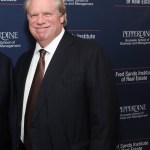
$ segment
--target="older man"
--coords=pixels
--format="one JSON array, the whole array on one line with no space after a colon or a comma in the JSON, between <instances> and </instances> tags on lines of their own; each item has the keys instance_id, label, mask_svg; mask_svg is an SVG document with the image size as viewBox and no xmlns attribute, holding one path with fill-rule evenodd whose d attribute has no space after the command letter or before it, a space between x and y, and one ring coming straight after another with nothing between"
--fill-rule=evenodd
<instances>
[{"instance_id":1,"label":"older man","mask_svg":"<svg viewBox=\"0 0 150 150\"><path fill-rule=\"evenodd\" d=\"M29 28L31 33L36 40L36 46L34 50L24 53L18 61L15 70L16 74L16 78L18 113L18 149L33 150L111 150L115 149L116 142L118 110L118 104L114 87L110 65L102 49L98 46L88 41L75 37L63 29L67 21L66 18L66 10L63 0L26 0L25 6L29 23Z\"/></svg>"}]
</instances>

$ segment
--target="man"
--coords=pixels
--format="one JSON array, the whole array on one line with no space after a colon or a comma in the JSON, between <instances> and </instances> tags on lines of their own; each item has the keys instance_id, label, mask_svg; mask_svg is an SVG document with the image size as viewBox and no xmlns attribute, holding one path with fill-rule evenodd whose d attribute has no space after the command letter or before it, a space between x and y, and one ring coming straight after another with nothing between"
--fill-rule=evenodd
<instances>
[{"instance_id":1,"label":"man","mask_svg":"<svg viewBox=\"0 0 150 150\"><path fill-rule=\"evenodd\" d=\"M29 28L31 33L36 40L36 45L35 50L24 53L18 61L15 68L18 106L18 149L24 149L24 145L26 150L105 150L111 150L115 149L116 141L116 132L118 112L118 107L111 73L110 66L104 53L97 45L93 44L88 41L75 37L63 29L66 24L66 11L63 0L26 0L25 6L29 23ZM39 57L43 59L45 56L45 70L42 81L39 80L35 82L38 84L42 82L39 90L34 98L34 105L32 110L29 109L28 102L31 103L32 99L29 100L31 93L34 93L31 84L33 85L36 72L36 66L39 67L39 62L38 64ZM40 49L44 49L47 53L42 56L38 56L42 53ZM34 89L38 89L37 84ZM31 116L28 118L28 114L31 114Z\"/></svg>"},{"instance_id":2,"label":"man","mask_svg":"<svg viewBox=\"0 0 150 150\"><path fill-rule=\"evenodd\" d=\"M12 83L12 65L10 59L5 55L1 53L0 54L0 86L1 84L0 93L0 150L10 150L11 148L10 131L9 113L10 105L11 101Z\"/></svg>"}]
</instances>

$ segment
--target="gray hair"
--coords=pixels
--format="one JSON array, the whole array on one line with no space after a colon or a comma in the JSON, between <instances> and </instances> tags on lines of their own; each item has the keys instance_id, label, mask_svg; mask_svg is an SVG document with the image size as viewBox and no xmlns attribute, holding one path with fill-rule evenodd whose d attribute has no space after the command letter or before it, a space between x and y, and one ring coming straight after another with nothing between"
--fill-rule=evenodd
<instances>
[{"instance_id":1,"label":"gray hair","mask_svg":"<svg viewBox=\"0 0 150 150\"><path fill-rule=\"evenodd\" d=\"M63 16L64 14L64 23L63 24L64 26L67 25L67 20L66 7L64 3L64 0L54 0L56 7L60 14L60 16ZM24 7L24 8L28 14L28 9L30 4L32 0L25 0Z\"/></svg>"}]
</instances>

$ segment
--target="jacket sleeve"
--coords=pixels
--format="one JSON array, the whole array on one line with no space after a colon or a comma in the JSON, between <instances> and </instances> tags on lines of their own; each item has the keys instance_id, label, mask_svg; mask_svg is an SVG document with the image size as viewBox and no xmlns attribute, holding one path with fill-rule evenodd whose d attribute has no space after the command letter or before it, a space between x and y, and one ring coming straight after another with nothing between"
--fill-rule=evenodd
<instances>
[{"instance_id":1,"label":"jacket sleeve","mask_svg":"<svg viewBox=\"0 0 150 150\"><path fill-rule=\"evenodd\" d=\"M116 146L117 138L117 130L119 111L118 99L117 97L116 90L113 78L111 67L109 62L108 59L104 53L104 51L96 47L94 51L93 49L93 52L89 65L88 64L87 78L86 82L87 86L87 91L90 103L90 113L91 133L91 139L90 150L114 150Z\"/></svg>"}]
</instances>

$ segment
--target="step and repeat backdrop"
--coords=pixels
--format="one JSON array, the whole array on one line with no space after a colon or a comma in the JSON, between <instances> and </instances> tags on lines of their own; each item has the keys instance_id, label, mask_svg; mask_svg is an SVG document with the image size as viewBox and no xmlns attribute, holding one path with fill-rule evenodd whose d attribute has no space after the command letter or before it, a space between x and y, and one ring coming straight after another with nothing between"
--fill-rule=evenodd
<instances>
[{"instance_id":1,"label":"step and repeat backdrop","mask_svg":"<svg viewBox=\"0 0 150 150\"><path fill-rule=\"evenodd\" d=\"M150 150L150 78L150 0L113 0L109 1L105 0L65 0L65 4L67 8L68 24L66 28L69 32L76 36L98 43L104 48L110 59L113 69L120 102L120 115L119 134L118 145L116 146L116 150ZM12 60L14 65L22 53L28 50L35 43L28 30L26 14L23 8L24 0L0 0L0 51L9 56Z\"/></svg>"}]
</instances>

